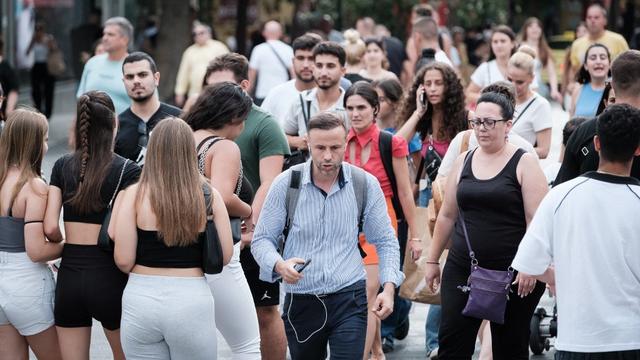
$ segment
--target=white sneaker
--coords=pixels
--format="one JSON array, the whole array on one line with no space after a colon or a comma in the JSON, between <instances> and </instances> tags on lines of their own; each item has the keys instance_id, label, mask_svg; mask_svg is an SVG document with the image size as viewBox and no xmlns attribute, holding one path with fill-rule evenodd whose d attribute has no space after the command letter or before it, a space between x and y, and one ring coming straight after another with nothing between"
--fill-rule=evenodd
<instances>
[{"instance_id":1,"label":"white sneaker","mask_svg":"<svg viewBox=\"0 0 640 360\"><path fill-rule=\"evenodd\" d=\"M434 348L436 349L431 350L428 355L427 358L432 360L434 359L438 359L438 348Z\"/></svg>"}]
</instances>

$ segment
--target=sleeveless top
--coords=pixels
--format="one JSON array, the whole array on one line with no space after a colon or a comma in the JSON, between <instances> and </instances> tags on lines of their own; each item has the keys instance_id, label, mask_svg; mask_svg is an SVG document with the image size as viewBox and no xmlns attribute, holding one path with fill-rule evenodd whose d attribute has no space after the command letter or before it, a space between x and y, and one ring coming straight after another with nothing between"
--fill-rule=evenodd
<instances>
[{"instance_id":1,"label":"sleeveless top","mask_svg":"<svg viewBox=\"0 0 640 360\"><path fill-rule=\"evenodd\" d=\"M521 188L517 178L516 169L519 162L525 151L521 149L517 150L501 171L491 179L483 180L478 179L473 175L472 166L474 150L465 161L457 191L457 199L459 208L464 212L465 221L471 246L481 266L496 270L506 270L510 265L517 251L518 246L526 231L526 221ZM453 237L453 243L448 260L460 266L466 267L470 266L470 258L459 217L456 222Z\"/></svg>"},{"instance_id":2,"label":"sleeveless top","mask_svg":"<svg viewBox=\"0 0 640 360\"><path fill-rule=\"evenodd\" d=\"M18 253L25 252L24 225L24 219L12 217L12 210L10 205L8 212L8 216L0 216L0 251L12 253Z\"/></svg>"},{"instance_id":3,"label":"sleeveless top","mask_svg":"<svg viewBox=\"0 0 640 360\"><path fill-rule=\"evenodd\" d=\"M196 242L186 246L167 246L159 236L157 231L150 231L137 228L138 240L136 252L136 264L149 267L158 268L202 268L203 262L203 253L202 244L204 240L205 233L200 233Z\"/></svg>"},{"instance_id":4,"label":"sleeveless top","mask_svg":"<svg viewBox=\"0 0 640 360\"><path fill-rule=\"evenodd\" d=\"M225 139L224 137L214 136L210 136L201 141L198 145L196 150L197 152L198 168L201 175L205 176L206 160L206 155L211 146L217 142ZM234 193L244 202L248 204L252 204L254 193L254 189L243 173L242 165L241 163L238 179L236 185L236 189Z\"/></svg>"},{"instance_id":5,"label":"sleeveless top","mask_svg":"<svg viewBox=\"0 0 640 360\"><path fill-rule=\"evenodd\" d=\"M599 105L603 95L604 89L598 90L593 90L591 83L583 84L580 94L576 102L575 112L574 116L587 117L591 117L595 116Z\"/></svg>"}]
</instances>

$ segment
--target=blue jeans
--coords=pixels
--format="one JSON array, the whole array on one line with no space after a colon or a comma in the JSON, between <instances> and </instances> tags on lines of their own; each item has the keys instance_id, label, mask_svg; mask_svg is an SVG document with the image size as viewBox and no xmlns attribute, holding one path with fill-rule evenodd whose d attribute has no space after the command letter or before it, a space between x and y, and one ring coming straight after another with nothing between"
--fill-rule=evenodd
<instances>
[{"instance_id":1,"label":"blue jeans","mask_svg":"<svg viewBox=\"0 0 640 360\"><path fill-rule=\"evenodd\" d=\"M441 316L441 305L429 305L428 313L425 325L425 340L427 353L439 347L438 343L438 339Z\"/></svg>"},{"instance_id":2,"label":"blue jeans","mask_svg":"<svg viewBox=\"0 0 640 360\"><path fill-rule=\"evenodd\" d=\"M331 359L348 359L359 360L363 358L367 324L367 302L365 281L362 280L335 293L326 295L286 294L283 313L282 317L285 325L285 329L292 360L303 359L322 360L327 358L327 342L330 346Z\"/></svg>"}]
</instances>

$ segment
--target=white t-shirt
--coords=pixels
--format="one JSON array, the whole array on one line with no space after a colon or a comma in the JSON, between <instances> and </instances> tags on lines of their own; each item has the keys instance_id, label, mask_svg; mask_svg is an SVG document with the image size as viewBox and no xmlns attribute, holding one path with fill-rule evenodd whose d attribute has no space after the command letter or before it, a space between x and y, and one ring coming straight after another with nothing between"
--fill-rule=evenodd
<instances>
[{"instance_id":1,"label":"white t-shirt","mask_svg":"<svg viewBox=\"0 0 640 360\"><path fill-rule=\"evenodd\" d=\"M440 62L442 62L448 65L453 68L454 66L450 59L449 58L444 51L440 50L438 50L435 54L435 58L434 56L435 61Z\"/></svg>"},{"instance_id":2,"label":"white t-shirt","mask_svg":"<svg viewBox=\"0 0 640 360\"><path fill-rule=\"evenodd\" d=\"M506 80L500 71L497 64L496 60L491 60L491 61L482 63L473 73L471 76L471 81L477 85L482 88L498 81L506 81Z\"/></svg>"},{"instance_id":3,"label":"white t-shirt","mask_svg":"<svg viewBox=\"0 0 640 360\"><path fill-rule=\"evenodd\" d=\"M552 128L553 124L551 107L548 101L543 97L536 93L532 97L528 99L524 103L516 105L514 114L512 131L516 133L528 141L533 145L536 141L536 133L545 129Z\"/></svg>"},{"instance_id":4,"label":"white t-shirt","mask_svg":"<svg viewBox=\"0 0 640 360\"><path fill-rule=\"evenodd\" d=\"M462 131L455 136L452 140L438 170L438 176L448 176L454 164L456 159L460 154L465 131ZM538 158L538 156L531 144L521 137L514 133L510 133L508 136L508 141L519 148L521 148ZM466 130L471 132L469 139L469 145L468 150L473 150L479 146L474 130Z\"/></svg>"},{"instance_id":5,"label":"white t-shirt","mask_svg":"<svg viewBox=\"0 0 640 360\"><path fill-rule=\"evenodd\" d=\"M299 96L300 92L295 88L295 78L289 81L277 86L269 91L260 107L264 110L272 114L280 127L283 128L284 123L288 112L294 101L299 101Z\"/></svg>"},{"instance_id":6,"label":"white t-shirt","mask_svg":"<svg viewBox=\"0 0 640 360\"><path fill-rule=\"evenodd\" d=\"M293 51L290 46L278 40L271 40L258 45L253 49L248 67L257 71L257 85L255 94L257 98L264 98L268 95L269 90L285 82L289 79L288 70L292 65ZM286 69L282 62L288 67Z\"/></svg>"},{"instance_id":7,"label":"white t-shirt","mask_svg":"<svg viewBox=\"0 0 640 360\"><path fill-rule=\"evenodd\" d=\"M541 275L550 264L554 264L557 299L558 321L558 334L555 346L558 350L576 352L608 352L640 349L640 240L640 223L637 218L640 211L640 182L632 178L621 177L591 172L553 188L542 201L520 245L512 265L516 270L533 275Z\"/></svg>"}]
</instances>

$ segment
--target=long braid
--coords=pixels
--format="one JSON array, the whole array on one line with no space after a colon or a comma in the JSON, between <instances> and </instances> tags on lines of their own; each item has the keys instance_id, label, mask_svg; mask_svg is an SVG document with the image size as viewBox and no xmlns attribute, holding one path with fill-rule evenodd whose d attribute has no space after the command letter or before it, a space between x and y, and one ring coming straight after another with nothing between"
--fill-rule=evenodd
<instances>
[{"instance_id":1,"label":"long braid","mask_svg":"<svg viewBox=\"0 0 640 360\"><path fill-rule=\"evenodd\" d=\"M79 147L81 152L80 165L80 183L83 183L89 157L89 138L90 116L90 108L89 104L91 100L88 95L85 94L80 97L80 106L78 119Z\"/></svg>"}]
</instances>

